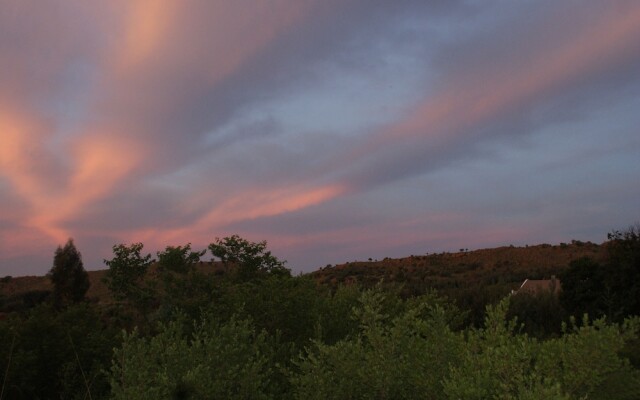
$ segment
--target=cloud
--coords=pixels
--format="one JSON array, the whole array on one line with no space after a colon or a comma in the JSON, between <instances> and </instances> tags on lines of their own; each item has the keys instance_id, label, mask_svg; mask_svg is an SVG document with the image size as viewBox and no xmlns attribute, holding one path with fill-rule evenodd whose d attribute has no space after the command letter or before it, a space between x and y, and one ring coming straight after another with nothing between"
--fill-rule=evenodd
<instances>
[{"instance_id":1,"label":"cloud","mask_svg":"<svg viewBox=\"0 0 640 400\"><path fill-rule=\"evenodd\" d=\"M142 237L147 238L156 246L177 241L189 241L205 245L210 241L220 232L227 230L227 226L238 222L243 221L275 216L292 212L322 203L340 195L343 190L337 186L314 187L308 188L303 186L284 189L254 188L249 189L235 196L230 196L204 214L199 216L198 220L185 226L169 229L158 230L153 228L149 229L135 230L135 237Z\"/></svg>"},{"instance_id":2,"label":"cloud","mask_svg":"<svg viewBox=\"0 0 640 400\"><path fill-rule=\"evenodd\" d=\"M468 167L502 159L514 170L518 162L507 156L523 148L534 152L522 168L551 168L539 160L554 154L536 141L550 132L583 141L579 151L562 145L568 159L601 159L618 168L633 168L631 105L640 87L640 8L631 2L587 3L525 2L506 5L459 1L266 1L115 1L97 4L71 0L40 3L8 1L0 14L0 86L0 188L5 206L0 215L1 252L19 260L29 248L29 240L51 247L72 235L95 255L119 241L148 241L158 247L176 242L205 242L234 229L263 236L289 252L294 245L312 254L336 245L344 257L375 247L391 252L406 251L421 242L460 242L470 237L464 232L497 232L486 237L527 236L514 226L530 216L530 193L513 183L514 175L490 197L470 181L487 182L485 174L499 175L493 168ZM449 182L466 165L470 179L461 179L484 203L475 209L463 187ZM491 222L471 215L467 210L509 211L510 222ZM615 147L603 146L594 132L615 129ZM569 165L553 160L558 176L583 176ZM455 227L437 235L428 228L442 220ZM461 215L475 222L472 229L460 222ZM627 210L621 199L604 196L620 207ZM438 189L461 198L433 195ZM607 185L598 180L590 194ZM571 137L570 126L585 132ZM620 173L613 186L629 178ZM559 178L545 190L557 190ZM612 117L597 117L599 109ZM504 193L510 186L520 193ZM517 203L507 208L505 198Z\"/></svg>"},{"instance_id":3,"label":"cloud","mask_svg":"<svg viewBox=\"0 0 640 400\"><path fill-rule=\"evenodd\" d=\"M122 40L118 37L112 39L108 57L104 57L103 93L97 104L95 114L108 120L124 121L136 136L160 144L155 150L163 161L153 167L166 170L178 166L190 155L200 153L202 138L217 127L224 125L228 118L247 96L242 87L233 83L240 78L238 74L269 48L272 42L305 17L311 8L302 3L290 4L280 1L259 4L240 2L153 2L128 3L122 25Z\"/></svg>"},{"instance_id":4,"label":"cloud","mask_svg":"<svg viewBox=\"0 0 640 400\"><path fill-rule=\"evenodd\" d=\"M621 83L617 72L624 66L629 79L637 80L638 76L628 65L640 66L640 44L636 39L640 33L640 6L608 9L595 17L590 15L574 22L572 35L552 43L535 44L510 54L530 61L524 64L509 62L503 59L484 67L478 74L474 69L474 60L466 60L469 67L445 78L444 88L415 106L403 119L365 138L344 156L340 166L346 168L355 165L345 179L355 186L363 189L369 186L382 184L426 171L451 162L462 155L468 155L474 144L496 135L517 135L530 130L531 116L540 106L570 90L576 93L585 85L611 81L620 89ZM513 34L517 37L529 37L533 32L511 32L499 31L500 35ZM562 104L566 108L576 107L572 104ZM554 18L560 24L562 18ZM518 68L509 68L514 63Z\"/></svg>"}]
</instances>

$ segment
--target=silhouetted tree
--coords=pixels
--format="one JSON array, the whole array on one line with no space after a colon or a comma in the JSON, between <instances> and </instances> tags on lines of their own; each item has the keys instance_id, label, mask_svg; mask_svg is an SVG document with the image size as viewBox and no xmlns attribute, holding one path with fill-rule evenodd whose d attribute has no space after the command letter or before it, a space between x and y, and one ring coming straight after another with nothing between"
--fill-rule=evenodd
<instances>
[{"instance_id":1,"label":"silhouetted tree","mask_svg":"<svg viewBox=\"0 0 640 400\"><path fill-rule=\"evenodd\" d=\"M130 245L119 244L113 246L114 257L110 260L104 260L104 263L109 267L103 280L116 300L123 301L138 311L145 318L152 305L156 294L153 287L145 281L145 277L152 262L150 254L142 255L143 243L134 243Z\"/></svg>"},{"instance_id":2,"label":"silhouetted tree","mask_svg":"<svg viewBox=\"0 0 640 400\"><path fill-rule=\"evenodd\" d=\"M562 304L570 314L579 316L586 312L591 317L597 318L609 313L610 293L606 270L604 266L587 257L585 257L571 262L569 268L560 275L560 279L562 283L562 290L560 297Z\"/></svg>"},{"instance_id":3,"label":"silhouetted tree","mask_svg":"<svg viewBox=\"0 0 640 400\"><path fill-rule=\"evenodd\" d=\"M625 231L614 231L608 234L609 272L609 284L611 288L615 310L619 314L614 316L618 319L625 316L632 315L640 315L640 223L630 227Z\"/></svg>"},{"instance_id":4,"label":"silhouetted tree","mask_svg":"<svg viewBox=\"0 0 640 400\"><path fill-rule=\"evenodd\" d=\"M233 235L222 239L216 238L215 242L210 244L208 247L214 257L218 257L223 264L236 267L237 276L240 281L251 280L261 276L272 275L290 275L290 271L284 266L286 262L280 260L271 254L271 252L266 250L267 242L265 241L254 243L246 240L237 235Z\"/></svg>"},{"instance_id":5,"label":"silhouetted tree","mask_svg":"<svg viewBox=\"0 0 640 400\"><path fill-rule=\"evenodd\" d=\"M162 295L160 301L162 307L167 311L173 309L182 309L183 312L190 308L192 312L197 311L200 305L199 299L203 293L206 293L209 281L203 273L198 271L196 267L205 251L192 251L190 242L184 246L167 246L165 250L157 253L158 259L158 276L162 285L161 290Z\"/></svg>"},{"instance_id":6,"label":"silhouetted tree","mask_svg":"<svg viewBox=\"0 0 640 400\"><path fill-rule=\"evenodd\" d=\"M192 251L190 242L186 246L167 246L164 252L157 252L158 260L158 267L161 272L169 272L179 274L186 274L192 271L200 260L200 258L206 251Z\"/></svg>"},{"instance_id":7,"label":"silhouetted tree","mask_svg":"<svg viewBox=\"0 0 640 400\"><path fill-rule=\"evenodd\" d=\"M140 289L139 285L144 277L151 262L151 254L143 256L141 254L143 243L135 243L128 246L123 244L113 246L114 257L110 260L104 260L104 263L109 267L103 280L116 300L131 300L136 297Z\"/></svg>"},{"instance_id":8,"label":"silhouetted tree","mask_svg":"<svg viewBox=\"0 0 640 400\"><path fill-rule=\"evenodd\" d=\"M53 286L53 299L55 304L59 306L82 301L85 297L85 295L90 286L88 275L83 266L80 252L76 248L73 242L73 239L69 239L64 247L58 247L55 252L53 266L47 276L51 279Z\"/></svg>"},{"instance_id":9,"label":"silhouetted tree","mask_svg":"<svg viewBox=\"0 0 640 400\"><path fill-rule=\"evenodd\" d=\"M633 226L625 231L613 231L607 235L609 240L606 245L608 252L608 258L603 264L599 264L588 258L579 259L571 263L569 268L561 277L563 290L561 299L569 312L575 314L586 312L591 316L596 317L606 315L608 319L620 322L626 317L632 315L640 315L640 226Z\"/></svg>"}]
</instances>

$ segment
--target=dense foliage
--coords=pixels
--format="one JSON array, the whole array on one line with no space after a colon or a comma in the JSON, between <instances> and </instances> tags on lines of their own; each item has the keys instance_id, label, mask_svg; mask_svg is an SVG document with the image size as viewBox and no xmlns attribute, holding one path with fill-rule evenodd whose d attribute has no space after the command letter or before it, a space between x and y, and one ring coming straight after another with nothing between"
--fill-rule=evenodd
<instances>
[{"instance_id":1,"label":"dense foliage","mask_svg":"<svg viewBox=\"0 0 640 400\"><path fill-rule=\"evenodd\" d=\"M107 394L110 388L105 370L112 356L112 350L120 341L118 330L105 324L97 310L89 304L78 304L59 310L45 304L36 307L22 315L13 315L6 320L0 322L0 359L3 375L2 399L84 399L89 394Z\"/></svg>"},{"instance_id":2,"label":"dense foliage","mask_svg":"<svg viewBox=\"0 0 640 400\"><path fill-rule=\"evenodd\" d=\"M575 262L562 278L565 290L560 298L553 294L498 296L472 288L484 302L484 312L477 313L477 305L446 297L428 287L410 289L388 281L365 286L358 284L331 287L318 284L308 276L292 276L282 262L266 250L266 242L252 243L237 236L217 240L208 247L220 264L200 262L206 252L192 249L190 244L168 248L158 253L155 265L140 243L114 246L105 280L115 302L104 304L82 302L59 307L43 299L0 320L0 366L2 373L1 399L171 399L542 399L640 399L639 342L640 323L632 303L620 303L621 294L606 296L613 287L631 296L638 282L623 282L638 271L637 231L613 234L609 259L601 263L586 259Z\"/></svg>"},{"instance_id":3,"label":"dense foliage","mask_svg":"<svg viewBox=\"0 0 640 400\"><path fill-rule=\"evenodd\" d=\"M629 315L640 315L640 225L631 227L625 232L614 231L608 235L608 259L603 263L598 263L591 259L585 258L572 262L570 267L561 277L563 284L563 290L561 300L570 313L577 314L588 313L593 316L606 316L611 320L620 321Z\"/></svg>"}]
</instances>

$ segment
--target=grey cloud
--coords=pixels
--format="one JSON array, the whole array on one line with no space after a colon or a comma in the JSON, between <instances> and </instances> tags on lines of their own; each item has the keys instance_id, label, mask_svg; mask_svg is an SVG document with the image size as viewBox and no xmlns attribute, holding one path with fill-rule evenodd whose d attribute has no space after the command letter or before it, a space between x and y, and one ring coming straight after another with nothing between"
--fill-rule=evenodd
<instances>
[{"instance_id":1,"label":"grey cloud","mask_svg":"<svg viewBox=\"0 0 640 400\"><path fill-rule=\"evenodd\" d=\"M602 108L615 99L632 99L640 81L640 42L636 42L637 51L629 50L634 55L608 64L604 63L599 67L585 73L578 71L574 77L569 76L554 87L540 91L533 96L528 96L506 105L506 109L484 121L475 122L472 126L452 127L440 129L429 126L420 127L414 132L417 136L406 139L395 139L391 135L374 152L362 154L354 161L350 152L344 155L344 160L338 164L346 167L344 180L350 185L364 190L398 180L443 168L463 158L479 156L479 146L498 138L514 142L519 138L533 133L544 127L563 122L576 121L590 116L594 111ZM490 57L486 60L479 52L465 53L463 67L455 68L451 74L445 76L444 82L464 81L468 76L473 76L478 61L487 65L487 69L501 69L507 55L513 57L514 52L510 50L497 60ZM495 43L487 37L468 39L467 48L481 48L491 53L491 49L502 46L501 42ZM366 137L353 147L366 147L371 138ZM387 131L394 129L393 125L387 129L383 128L378 132L378 138L388 135ZM487 82L487 92L491 90L496 82ZM460 117L464 118L467 109L459 109ZM575 23L584 24L590 19L586 18ZM502 30L499 34L508 35L513 33ZM539 63L546 62L542 58Z\"/></svg>"},{"instance_id":2,"label":"grey cloud","mask_svg":"<svg viewBox=\"0 0 640 400\"><path fill-rule=\"evenodd\" d=\"M386 207L398 207L399 203L385 198L372 204L358 205L380 196L375 190L401 190L403 182L427 175L436 179L464 161L498 158L497 142L507 149L528 145L526 140L547 128L593 118L594 112L612 106L628 107L640 92L640 42L628 46L628 53L557 81L556 85L508 103L503 109L469 124L457 123L469 110L460 109L450 125L419 126L402 140L391 135L403 118L383 126L369 125L360 132L292 131L290 125L267 111L272 101L297 93L309 93L341 74L380 76L394 82L394 64L414 63L417 98L427 100L441 91L470 89L479 97L503 77L494 71L508 72L544 61L545 48L572 38L597 15L621 4L588 2L573 14L574 3L534 2L497 6L479 2L435 1L398 2L394 1L318 1L310 14L245 59L223 79L210 83L203 62L213 63L210 42L216 30L208 23L212 2L185 7L185 15L155 61L125 79L111 72L102 52L109 40L110 18L100 21L101 12L84 5L78 11L62 2L0 10L0 58L9 73L0 75L0 105L14 94L21 108L39 117L39 129L54 136L69 123L77 135L96 127L120 128L148 145L151 160L119 183L110 194L79 211L65 226L83 234L84 254L93 254L93 264L117 238L116 231L149 227L161 229L189 226L228 195L242 193L245 188L284 188L298 184L313 186L338 183L349 187L347 195L322 204L279 215L232 223L223 229L259 235L263 238L326 235L327 243L302 244L287 257L301 265L343 261L355 254L374 256L360 238L329 237L349 229L400 231L404 228L383 216ZM545 211L546 204L529 201L529 191L512 195L517 204L506 210L503 201L516 178L507 176L508 181L478 207L488 214L513 218L512 223L529 221L532 213ZM59 142L34 150L44 161L36 168L55 188L70 173ZM462 188L456 201L419 194L439 190L437 186L405 193L411 199L427 198L428 206L390 215L406 217L426 209L471 208ZM597 214L598 226L609 214L617 221L634 212L622 195L597 197L598 182L587 195L598 199L575 207L576 211L612 204L623 212ZM419 238L406 245L389 245L384 256L402 255L419 248ZM86 107L78 121L55 107L56 101L70 101L69 108ZM441 238L429 239L432 247L455 243L455 226ZM552 198L563 204L559 212L567 212L567 203L580 201L580 195L568 194ZM632 143L628 128L602 134L615 136L618 143ZM418 105L411 99L397 99L408 117ZM479 229L499 225L480 218L471 222ZM605 188L620 190L624 177ZM580 216L570 212L563 221L566 225ZM638 198L634 188L620 192ZM23 259L11 258L11 262L23 266ZM433 179L436 184L447 186L446 180ZM586 234L594 227L575 228ZM48 256L37 260L50 264Z\"/></svg>"},{"instance_id":3,"label":"grey cloud","mask_svg":"<svg viewBox=\"0 0 640 400\"><path fill-rule=\"evenodd\" d=\"M130 186L124 191L116 193L90 205L83 210L79 210L78 214L64 224L65 228L75 232L84 232L88 226L99 225L102 231L124 231L140 229L169 229L192 223L198 218L198 210L190 210L183 207L186 200L192 195L191 190L186 188L182 191L171 188L164 189L147 185Z\"/></svg>"},{"instance_id":4,"label":"grey cloud","mask_svg":"<svg viewBox=\"0 0 640 400\"><path fill-rule=\"evenodd\" d=\"M342 199L338 201L333 201L312 207L281 215L265 217L249 220L234 222L224 227L225 231L234 232L238 231L249 232L259 235L292 235L290 236L324 233L355 227L365 228L384 221L385 217L378 212L370 209L363 205L358 208L354 208L354 201ZM360 197L359 202L364 201ZM326 217L331 214L331 218Z\"/></svg>"},{"instance_id":5,"label":"grey cloud","mask_svg":"<svg viewBox=\"0 0 640 400\"><path fill-rule=\"evenodd\" d=\"M149 135L149 139L160 142L159 152L171 149L170 157L178 164L195 155L201 155L200 138L204 135L210 135L235 118L239 117L242 110L275 97L293 88L300 90L310 82L331 78L324 75L322 64L340 62L343 66L351 64L353 68L360 68L362 59L378 60L372 59L371 47L384 38L398 22L398 17L413 12L424 13L426 17L436 12L446 12L451 2L416 2L412 4L392 5L387 2L329 2L319 4L308 17L288 31L282 33L265 48L251 57L230 76L213 86L205 84L201 73L186 63L166 69L158 65L132 82L125 82L126 87L116 88L116 94L107 109L113 117L130 119L133 126L139 126L142 131L135 134ZM206 16L211 11L205 6L201 9L193 8L193 15L200 14L197 20L186 27L173 47L188 46L200 49L187 55L193 57L200 52L204 55L208 52ZM145 97L123 98L118 94L136 91ZM197 58L188 62L198 63Z\"/></svg>"}]
</instances>

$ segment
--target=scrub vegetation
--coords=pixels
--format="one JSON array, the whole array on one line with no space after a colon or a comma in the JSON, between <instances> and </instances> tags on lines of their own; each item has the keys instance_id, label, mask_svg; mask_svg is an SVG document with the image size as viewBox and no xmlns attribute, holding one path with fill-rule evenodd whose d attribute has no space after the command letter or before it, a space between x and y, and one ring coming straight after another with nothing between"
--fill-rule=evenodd
<instances>
[{"instance_id":1,"label":"scrub vegetation","mask_svg":"<svg viewBox=\"0 0 640 400\"><path fill-rule=\"evenodd\" d=\"M79 253L71 241L56 250L49 285L37 280L19 290L22 278L5 277L0 282L0 374L2 384L0 399L471 399L640 399L640 238L637 226L624 231L610 233L608 242L601 245L579 242L558 246L537 246L439 254L329 266L311 274L292 276L285 263L268 251L266 242L252 243L236 235L216 240L207 247L214 260L203 260L206 252L187 244L167 247L156 255L146 254L142 243L115 245L106 271L86 273ZM547 278L554 273L562 283L563 292L511 293L524 278Z\"/></svg>"}]
</instances>

